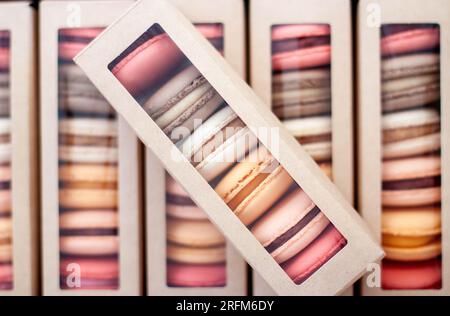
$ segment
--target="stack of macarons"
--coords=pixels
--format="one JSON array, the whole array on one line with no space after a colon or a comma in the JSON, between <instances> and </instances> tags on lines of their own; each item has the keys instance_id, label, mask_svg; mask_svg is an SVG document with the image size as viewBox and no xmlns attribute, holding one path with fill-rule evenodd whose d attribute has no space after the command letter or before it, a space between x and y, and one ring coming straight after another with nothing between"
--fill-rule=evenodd
<instances>
[{"instance_id":1,"label":"stack of macarons","mask_svg":"<svg viewBox=\"0 0 450 316\"><path fill-rule=\"evenodd\" d=\"M327 175L331 176L331 161L332 157L331 140L332 136L331 111L331 94L330 65L331 61L330 28L327 24L289 24L287 25L276 25L272 27L272 107L273 111L316 162L320 165Z\"/></svg>"},{"instance_id":2,"label":"stack of macarons","mask_svg":"<svg viewBox=\"0 0 450 316\"><path fill-rule=\"evenodd\" d=\"M62 289L117 289L119 284L118 192L118 153L117 122L113 109L87 78L79 67L74 64L72 58L100 33L101 29L61 29L59 33L59 199L60 214L59 218L60 240L60 285Z\"/></svg>"},{"instance_id":3,"label":"stack of macarons","mask_svg":"<svg viewBox=\"0 0 450 316\"><path fill-rule=\"evenodd\" d=\"M9 32L5 31L0 31L0 290L9 290L13 288L12 260L12 231L11 202L11 139L10 134L11 130L10 109L9 74L10 55L9 40Z\"/></svg>"},{"instance_id":4,"label":"stack of macarons","mask_svg":"<svg viewBox=\"0 0 450 316\"><path fill-rule=\"evenodd\" d=\"M167 243L167 282L169 286L184 287L218 287L226 285L226 252L225 239L213 224L208 220L206 215L190 198L181 186L171 177L167 174L166 179Z\"/></svg>"},{"instance_id":5,"label":"stack of macarons","mask_svg":"<svg viewBox=\"0 0 450 316\"><path fill-rule=\"evenodd\" d=\"M182 53L176 45L159 25L154 25L110 64L110 70L141 105L148 114L173 142L198 171L211 185L231 210L250 230L272 256L287 272L294 282L300 284L310 276L346 245L346 240L335 228L266 148L261 144L253 133ZM186 247L181 240L169 235L170 244L180 243L182 247L175 248L179 255ZM169 229L173 230L170 225L180 230L184 227L179 219L169 221ZM171 256L176 259L174 251Z\"/></svg>"},{"instance_id":6,"label":"stack of macarons","mask_svg":"<svg viewBox=\"0 0 450 316\"><path fill-rule=\"evenodd\" d=\"M382 26L381 52L382 56L382 124L383 140L382 155L383 159L382 178L382 240L386 255L383 265L382 276L383 289L425 289L440 288L442 275L441 258L441 166L440 149L441 145L440 120L440 34L438 26L416 24L402 25L397 24Z\"/></svg>"}]
</instances>

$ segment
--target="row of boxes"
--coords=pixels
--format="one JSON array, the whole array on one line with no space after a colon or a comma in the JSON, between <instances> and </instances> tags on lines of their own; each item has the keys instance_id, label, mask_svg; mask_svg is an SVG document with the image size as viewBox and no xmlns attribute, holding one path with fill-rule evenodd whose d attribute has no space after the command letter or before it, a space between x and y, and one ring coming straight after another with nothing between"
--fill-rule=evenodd
<instances>
[{"instance_id":1,"label":"row of boxes","mask_svg":"<svg viewBox=\"0 0 450 316\"><path fill-rule=\"evenodd\" d=\"M0 294L38 294L41 283L45 295L142 295L145 288L148 295L247 295L247 262L254 268L253 287L254 295L352 294L351 284L368 271L372 272L362 283L362 294L448 294L446 220L448 172L440 157L446 157L446 107L446 74L447 52L448 12L438 9L449 5L443 0L431 5L413 1L363 1L359 2L357 111L353 111L352 28L351 4L348 0L307 1L261 0L249 2L250 84L261 100L244 84L246 69L245 13L243 0L187 1L170 0L183 15L165 1L43 1L39 10L39 33L35 27L36 15L26 2L0 4L0 112L2 124L1 184L0 229ZM40 134L37 127L36 63L40 74ZM358 191L358 205L375 238L353 209L355 187ZM114 25L76 59L81 69L72 60L113 21ZM37 192L38 138L41 152L40 196ZM354 139L358 141L358 181L355 185ZM375 240L382 242L387 255L381 266L375 264L383 255ZM40 57L38 64L34 47L38 33ZM353 135L354 117L358 123L357 138ZM138 138L148 147L143 153ZM16 24L19 14L26 23ZM43 275L39 283L39 261ZM40 225L37 207L41 202ZM220 53L234 69L222 61Z\"/></svg>"}]
</instances>

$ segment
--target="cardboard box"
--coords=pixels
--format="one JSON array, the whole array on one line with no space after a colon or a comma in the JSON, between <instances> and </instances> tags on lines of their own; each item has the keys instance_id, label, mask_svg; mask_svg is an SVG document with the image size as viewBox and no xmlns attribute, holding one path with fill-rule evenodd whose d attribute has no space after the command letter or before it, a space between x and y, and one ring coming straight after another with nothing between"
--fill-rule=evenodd
<instances>
[{"instance_id":1,"label":"cardboard box","mask_svg":"<svg viewBox=\"0 0 450 316\"><path fill-rule=\"evenodd\" d=\"M73 56L109 24L129 7L132 1L91 1L69 2L47 1L40 6L41 72L41 87L42 189L43 287L44 295L139 295L143 293L142 254L142 229L140 167L140 148L138 139L124 120L118 116L85 75L72 61Z\"/></svg>"},{"instance_id":2,"label":"cardboard box","mask_svg":"<svg viewBox=\"0 0 450 316\"><path fill-rule=\"evenodd\" d=\"M166 191L166 180L171 189L180 194L175 196L187 197L184 193L177 191L179 188L166 172L164 168L150 149L146 149L146 202L147 288L147 295L154 295L204 296L219 295L225 296L236 295L245 295L247 290L247 264L229 242L212 247L210 252L202 255L194 252L197 248L191 246L180 249L190 250L190 254L196 254L195 258L190 258L185 255L179 258L176 254L173 241L169 242L166 230L169 229L167 219L175 219L175 223L182 224L177 231L187 229L193 225L203 225L199 227L208 227L206 213L204 217L197 214L194 218L174 212L169 209L185 209L191 206L191 200L182 206L169 202L167 197L170 191ZM221 38L210 38L212 43L221 51L226 59L245 78L245 46L244 5L242 0L222 0L216 1L198 0L192 1L174 0L170 1L207 35L212 30L221 30ZM219 283L210 281L205 285L199 286L205 277L209 278L209 273L202 273L202 278L193 278L193 284L178 279L170 280L168 274L171 269L180 268L192 273L192 269L199 269L205 263L216 265L221 274L225 274ZM208 233L198 232L198 235L209 237ZM217 248L221 253L218 260L217 255ZM171 244L171 254L167 253ZM221 261L225 253L225 262ZM210 244L205 240L202 244Z\"/></svg>"},{"instance_id":3,"label":"cardboard box","mask_svg":"<svg viewBox=\"0 0 450 316\"><path fill-rule=\"evenodd\" d=\"M353 122L351 9L349 0L299 0L295 1L285 0L276 1L266 0L250 1L251 58L251 86L266 104L304 146L305 149L333 181L350 203L354 204ZM257 274L254 274L254 294L266 296L273 293ZM298 62L287 62L298 57ZM279 63L284 59L286 63Z\"/></svg>"},{"instance_id":4,"label":"cardboard box","mask_svg":"<svg viewBox=\"0 0 450 316\"><path fill-rule=\"evenodd\" d=\"M339 293L364 273L367 264L381 258L384 254L371 236L363 221L337 189L271 112L221 56L182 14L166 1L139 1L124 15L115 22L95 41L74 59L121 115L128 121L144 144L151 148L174 178L178 181L247 261L279 295L331 295ZM331 222L318 238L308 235L313 240L306 249L303 237L300 244L307 252L294 252L294 256L281 267L246 226L258 221L251 229L262 238L272 220L284 222L287 208L282 207L298 198L304 202L306 214L297 214L299 221L295 228L302 231L312 217L324 226ZM231 156L219 151L210 161L197 159L195 151L192 160L190 150L196 150L197 141L202 144L216 134L204 133L209 127L221 136L229 137L230 147L226 141L216 145L231 149ZM186 68L175 77L170 77L172 83L161 87L146 100L143 94L150 93L149 87L156 89L156 82L165 80L171 70L175 71L186 62ZM226 126L222 115L243 128L231 128L230 134L223 135L217 128ZM326 249L328 256L322 261L304 261L314 258L309 254ZM288 189L288 178L292 178L293 194L271 207ZM226 175L217 179L218 185L205 179L213 179L224 167ZM189 78L196 76L182 91L180 78ZM137 94L141 96L148 107L146 112L136 99ZM293 254L281 252L278 262L284 262ZM225 106L212 118L207 116L220 105ZM181 145L184 155L174 144L173 140L186 141ZM209 117L201 126L193 118ZM247 149L253 148L256 143L259 147L247 155ZM189 141L183 139L196 127ZM270 243L269 247L278 251L278 244ZM269 216L260 221L263 210ZM152 59L154 53L162 59ZM203 91L201 99L194 98ZM174 97L172 90L177 87L177 92ZM231 210L239 212L239 219ZM192 95L186 91L196 91ZM276 238L277 243L284 240ZM313 265L302 266L309 262Z\"/></svg>"},{"instance_id":5,"label":"cardboard box","mask_svg":"<svg viewBox=\"0 0 450 316\"><path fill-rule=\"evenodd\" d=\"M385 247L386 257L381 266L374 267L372 272L362 283L362 295L446 295L450 294L449 271L450 240L446 237L449 230L449 166L439 157L448 157L450 145L448 135L450 99L448 86L449 78L448 70L450 59L450 48L448 44L450 8L448 1L379 1L360 1L358 11L358 109L359 147L358 151L359 169L359 209L378 239ZM433 229L425 228L428 223Z\"/></svg>"},{"instance_id":6,"label":"cardboard box","mask_svg":"<svg viewBox=\"0 0 450 316\"><path fill-rule=\"evenodd\" d=\"M39 243L38 232L37 159L37 105L35 101L36 84L35 65L35 14L28 2L0 3L0 118L1 124L0 175L1 179L0 226L0 295L38 295L38 275L39 271L38 248Z\"/></svg>"}]
</instances>

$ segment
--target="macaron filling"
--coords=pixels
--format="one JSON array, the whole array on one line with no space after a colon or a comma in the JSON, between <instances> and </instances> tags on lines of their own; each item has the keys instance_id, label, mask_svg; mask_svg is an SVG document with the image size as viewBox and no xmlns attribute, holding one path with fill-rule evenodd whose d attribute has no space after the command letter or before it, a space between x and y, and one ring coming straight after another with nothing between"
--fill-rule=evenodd
<instances>
[{"instance_id":1,"label":"macaron filling","mask_svg":"<svg viewBox=\"0 0 450 316\"><path fill-rule=\"evenodd\" d=\"M441 175L436 175L438 176L426 177L422 178L410 179L390 181L384 181L382 186L383 190L410 190L427 188L436 187L441 187Z\"/></svg>"}]
</instances>

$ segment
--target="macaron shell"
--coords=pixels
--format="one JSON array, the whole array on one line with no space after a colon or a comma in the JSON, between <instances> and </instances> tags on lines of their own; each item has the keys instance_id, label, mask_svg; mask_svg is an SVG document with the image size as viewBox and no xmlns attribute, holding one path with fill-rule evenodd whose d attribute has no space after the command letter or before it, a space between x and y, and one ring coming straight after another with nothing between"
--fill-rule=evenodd
<instances>
[{"instance_id":1,"label":"macaron shell","mask_svg":"<svg viewBox=\"0 0 450 316\"><path fill-rule=\"evenodd\" d=\"M293 51L279 53L272 56L272 69L276 71L280 70L299 69L304 69L322 66L329 64L331 59L331 49L330 45L322 45L324 46L319 46Z\"/></svg>"},{"instance_id":2,"label":"macaron shell","mask_svg":"<svg viewBox=\"0 0 450 316\"><path fill-rule=\"evenodd\" d=\"M59 41L58 48L59 58L68 61L72 61L75 56L88 45L85 43L73 41ZM75 37L79 37L84 38L88 40L92 40L96 37L102 32L103 28L75 28L71 29L63 29L59 31L59 36Z\"/></svg>"},{"instance_id":3,"label":"macaron shell","mask_svg":"<svg viewBox=\"0 0 450 316\"><path fill-rule=\"evenodd\" d=\"M382 233L397 236L428 236L439 235L441 232L441 209L437 207L424 207L426 208L406 209L384 209L382 215Z\"/></svg>"},{"instance_id":4,"label":"macaron shell","mask_svg":"<svg viewBox=\"0 0 450 316\"><path fill-rule=\"evenodd\" d=\"M74 264L79 266L81 274L81 279L93 279L100 280L117 279L119 274L119 262L115 259L95 259L67 258L63 258L60 263L60 274L62 277L66 277L70 275L73 271L70 266Z\"/></svg>"},{"instance_id":5,"label":"macaron shell","mask_svg":"<svg viewBox=\"0 0 450 316\"><path fill-rule=\"evenodd\" d=\"M60 236L60 252L66 255L91 256L108 256L117 255L119 248L119 238L116 236Z\"/></svg>"},{"instance_id":6,"label":"macaron shell","mask_svg":"<svg viewBox=\"0 0 450 316\"><path fill-rule=\"evenodd\" d=\"M283 40L297 38L307 37L326 36L330 35L330 27L325 24L287 24L285 25L277 25L272 27L271 37L273 41L279 40Z\"/></svg>"},{"instance_id":7,"label":"macaron shell","mask_svg":"<svg viewBox=\"0 0 450 316\"><path fill-rule=\"evenodd\" d=\"M346 240L333 225L329 225L319 237L305 249L294 257L282 265L283 269L296 284L300 284L309 277L343 248L347 244Z\"/></svg>"},{"instance_id":8,"label":"macaron shell","mask_svg":"<svg viewBox=\"0 0 450 316\"><path fill-rule=\"evenodd\" d=\"M441 148L441 133L435 133L427 135L404 140L386 144L384 144L382 150L383 154L383 158L388 159L394 159L415 156L436 152Z\"/></svg>"},{"instance_id":9,"label":"macaron shell","mask_svg":"<svg viewBox=\"0 0 450 316\"><path fill-rule=\"evenodd\" d=\"M13 280L13 269L11 264L9 263L0 263L0 290L1 288L1 284L4 283L11 283Z\"/></svg>"},{"instance_id":10,"label":"macaron shell","mask_svg":"<svg viewBox=\"0 0 450 316\"><path fill-rule=\"evenodd\" d=\"M383 162L382 175L383 181L390 181L421 178L440 175L441 171L441 158L438 156L428 156L426 157L418 157L403 159L387 161Z\"/></svg>"},{"instance_id":11,"label":"macaron shell","mask_svg":"<svg viewBox=\"0 0 450 316\"><path fill-rule=\"evenodd\" d=\"M118 160L118 152L117 148L111 147L89 146L59 146L59 159L62 161L78 163L116 163Z\"/></svg>"},{"instance_id":12,"label":"macaron shell","mask_svg":"<svg viewBox=\"0 0 450 316\"><path fill-rule=\"evenodd\" d=\"M402 290L433 289L441 288L442 270L442 264L440 259L435 259L433 260L409 263L389 261L385 260L382 265L382 285L383 289L400 289Z\"/></svg>"},{"instance_id":13,"label":"macaron shell","mask_svg":"<svg viewBox=\"0 0 450 316\"><path fill-rule=\"evenodd\" d=\"M218 287L226 285L226 266L222 264L218 265L190 265L169 263L167 267L167 282L169 286L188 287Z\"/></svg>"},{"instance_id":14,"label":"macaron shell","mask_svg":"<svg viewBox=\"0 0 450 316\"><path fill-rule=\"evenodd\" d=\"M12 219L9 217L0 217L0 243L4 242L5 241L10 241L12 237Z\"/></svg>"},{"instance_id":15,"label":"macaron shell","mask_svg":"<svg viewBox=\"0 0 450 316\"><path fill-rule=\"evenodd\" d=\"M382 191L382 204L387 207L413 207L431 205L435 204L439 204L441 200L441 187L433 187L429 188L416 189L408 190Z\"/></svg>"},{"instance_id":16,"label":"macaron shell","mask_svg":"<svg viewBox=\"0 0 450 316\"><path fill-rule=\"evenodd\" d=\"M108 183L112 184L117 183L118 179L118 173L117 166L111 165L87 164L66 164L59 167L59 181L76 182L89 182L87 183L96 182Z\"/></svg>"},{"instance_id":17,"label":"macaron shell","mask_svg":"<svg viewBox=\"0 0 450 316\"><path fill-rule=\"evenodd\" d=\"M59 199L60 207L66 208L89 209L112 209L118 207L118 195L117 190L109 189L59 189Z\"/></svg>"},{"instance_id":18,"label":"macaron shell","mask_svg":"<svg viewBox=\"0 0 450 316\"><path fill-rule=\"evenodd\" d=\"M105 210L82 210L68 211L60 213L59 220L59 228L62 229L116 229L118 226L118 213L115 209Z\"/></svg>"},{"instance_id":19,"label":"macaron shell","mask_svg":"<svg viewBox=\"0 0 450 316\"><path fill-rule=\"evenodd\" d=\"M439 30L435 28L428 28L424 29L416 29L398 33L384 37L381 41L381 49L383 56L390 55L412 52L416 51L429 50L437 47L440 41L440 37Z\"/></svg>"},{"instance_id":20,"label":"macaron shell","mask_svg":"<svg viewBox=\"0 0 450 316\"><path fill-rule=\"evenodd\" d=\"M3 244L0 243L0 263L4 263L11 262L13 258L13 249L11 243L7 243Z\"/></svg>"},{"instance_id":21,"label":"macaron shell","mask_svg":"<svg viewBox=\"0 0 450 316\"><path fill-rule=\"evenodd\" d=\"M382 74L383 80L395 79L397 78L415 76L439 71L439 54L433 53L423 53L417 54L407 55L389 58L382 61Z\"/></svg>"},{"instance_id":22,"label":"macaron shell","mask_svg":"<svg viewBox=\"0 0 450 316\"><path fill-rule=\"evenodd\" d=\"M223 25L221 24L206 23L204 24L195 24L196 29L205 37L208 39L220 38L223 37Z\"/></svg>"},{"instance_id":23,"label":"macaron shell","mask_svg":"<svg viewBox=\"0 0 450 316\"><path fill-rule=\"evenodd\" d=\"M167 239L172 242L181 245L196 247L210 247L224 244L225 240L223 236L211 222L207 221L189 221L170 218L167 221Z\"/></svg>"},{"instance_id":24,"label":"macaron shell","mask_svg":"<svg viewBox=\"0 0 450 316\"><path fill-rule=\"evenodd\" d=\"M169 243L167 247L167 258L172 261L189 264L214 264L221 263L225 262L226 258L226 251L224 246L214 247L201 248L187 247Z\"/></svg>"},{"instance_id":25,"label":"macaron shell","mask_svg":"<svg viewBox=\"0 0 450 316\"><path fill-rule=\"evenodd\" d=\"M0 190L0 214L10 214L11 212L11 191L9 190Z\"/></svg>"},{"instance_id":26,"label":"macaron shell","mask_svg":"<svg viewBox=\"0 0 450 316\"><path fill-rule=\"evenodd\" d=\"M433 242L420 247L406 248L397 247L383 246L383 248L386 254L385 258L390 260L410 262L422 261L432 259L437 257L441 255L442 245L440 240L436 240Z\"/></svg>"},{"instance_id":27,"label":"macaron shell","mask_svg":"<svg viewBox=\"0 0 450 316\"><path fill-rule=\"evenodd\" d=\"M80 286L78 287L69 286L64 278L61 278L60 283L61 289L66 290L115 290L119 288L119 280L117 279L105 280L101 280L81 278L80 281Z\"/></svg>"},{"instance_id":28,"label":"macaron shell","mask_svg":"<svg viewBox=\"0 0 450 316\"><path fill-rule=\"evenodd\" d=\"M143 92L157 83L175 68L184 56L174 42L170 39L168 35L164 33L156 36L141 45L118 63L111 71L130 93L135 96Z\"/></svg>"},{"instance_id":29,"label":"macaron shell","mask_svg":"<svg viewBox=\"0 0 450 316\"><path fill-rule=\"evenodd\" d=\"M60 119L58 125L60 135L61 134L78 135L94 137L96 136L107 137L116 137L118 128L117 124L117 120L108 119L88 118L72 118L70 119Z\"/></svg>"}]
</instances>

